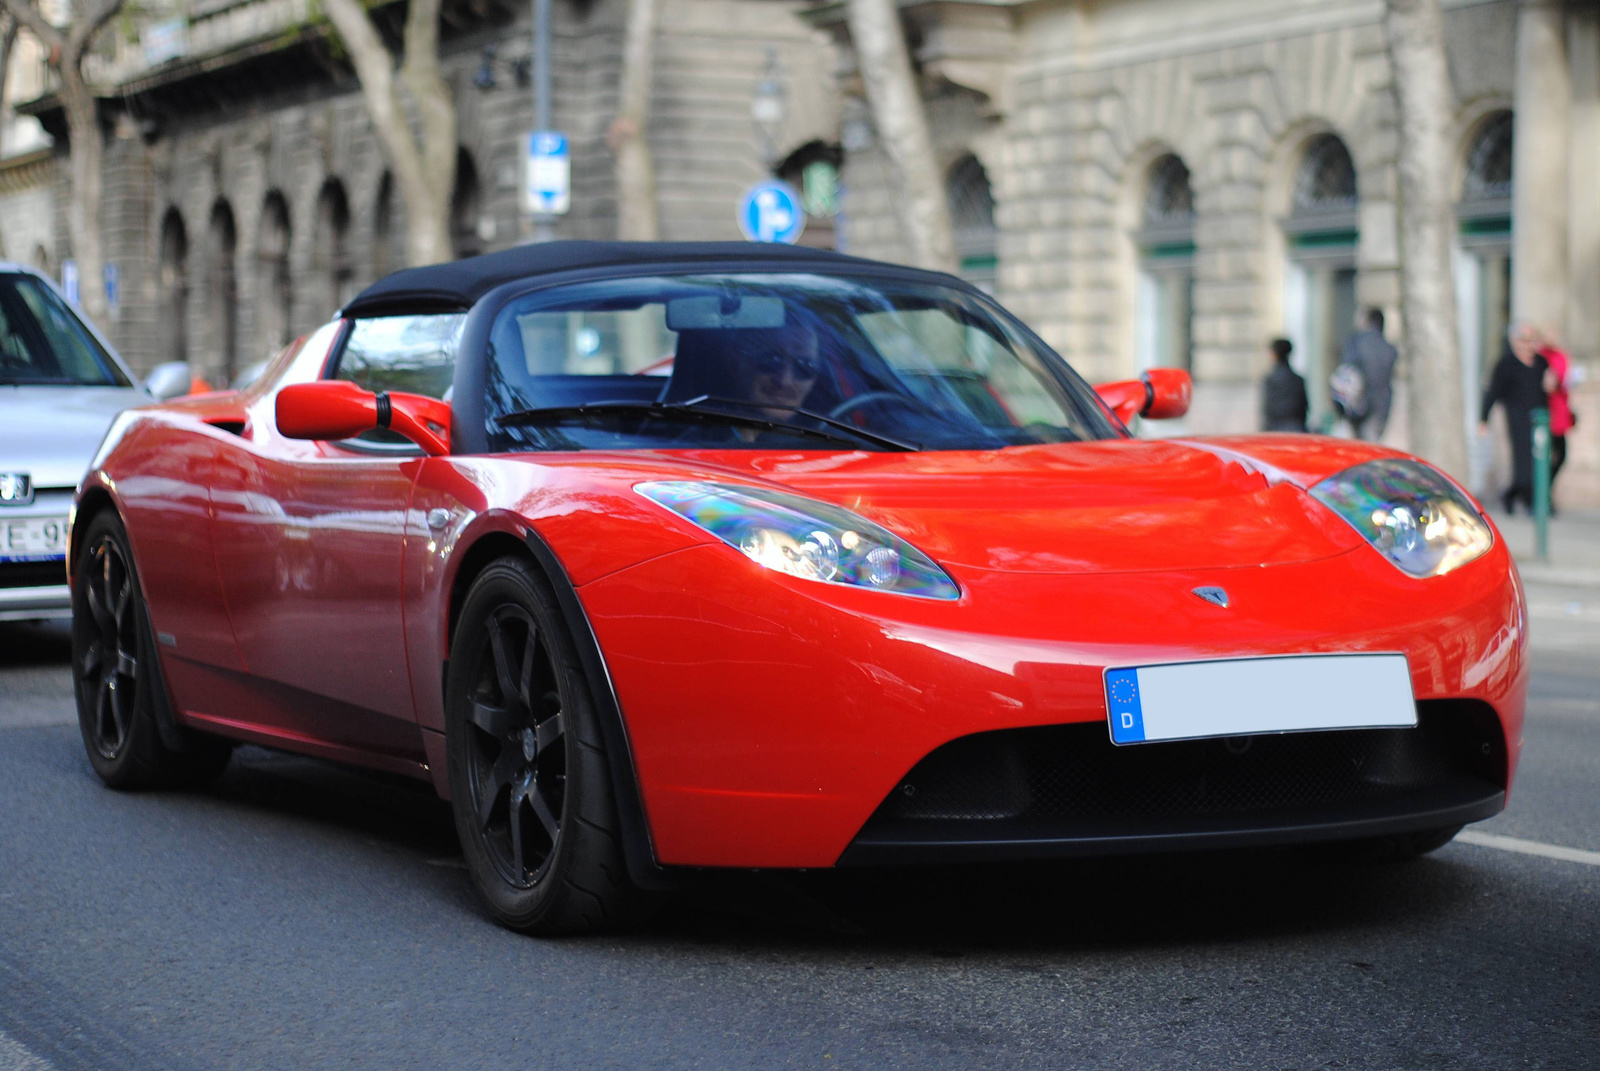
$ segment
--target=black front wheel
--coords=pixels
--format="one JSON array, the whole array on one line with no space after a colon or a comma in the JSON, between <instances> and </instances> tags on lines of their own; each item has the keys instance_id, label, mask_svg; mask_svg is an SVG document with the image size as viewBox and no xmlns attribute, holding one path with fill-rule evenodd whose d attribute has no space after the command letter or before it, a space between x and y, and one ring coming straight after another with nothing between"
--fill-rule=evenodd
<instances>
[{"instance_id":1,"label":"black front wheel","mask_svg":"<svg viewBox=\"0 0 1600 1071\"><path fill-rule=\"evenodd\" d=\"M525 561L510 557L491 564L477 577L464 602L452 643L446 695L448 769L453 809L467 867L496 919L513 929L542 934L574 933L613 927L637 918L646 902L626 878L606 750L576 653L546 581Z\"/></svg>"},{"instance_id":2,"label":"black front wheel","mask_svg":"<svg viewBox=\"0 0 1600 1071\"><path fill-rule=\"evenodd\" d=\"M73 588L72 662L79 722L88 757L97 775L109 786L120 789L200 785L214 779L227 764L233 747L229 742L179 727L172 715L153 642L152 631L125 529L115 513L107 510L91 519L76 564ZM165 733L159 720L167 720Z\"/></svg>"}]
</instances>

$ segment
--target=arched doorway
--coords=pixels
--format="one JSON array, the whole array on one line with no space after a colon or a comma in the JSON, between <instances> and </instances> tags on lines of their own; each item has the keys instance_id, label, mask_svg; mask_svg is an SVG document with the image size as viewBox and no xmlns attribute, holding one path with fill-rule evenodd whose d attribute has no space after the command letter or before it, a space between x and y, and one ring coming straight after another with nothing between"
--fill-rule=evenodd
<instances>
[{"instance_id":1,"label":"arched doorway","mask_svg":"<svg viewBox=\"0 0 1600 1071\"><path fill-rule=\"evenodd\" d=\"M289 254L291 239L291 223L287 201L281 192L275 190L268 193L264 202L257 246L259 331L258 340L262 357L271 357L291 340L291 296Z\"/></svg>"},{"instance_id":2,"label":"arched doorway","mask_svg":"<svg viewBox=\"0 0 1600 1071\"><path fill-rule=\"evenodd\" d=\"M470 153L463 147L458 154L456 180L452 198L450 226L453 254L457 259L475 256L482 252L484 241L480 231L481 201L481 188L476 166Z\"/></svg>"},{"instance_id":3,"label":"arched doorway","mask_svg":"<svg viewBox=\"0 0 1600 1071\"><path fill-rule=\"evenodd\" d=\"M1168 153L1157 158L1149 167L1141 207L1139 229L1133 236L1138 255L1139 271L1136 305L1136 345L1139 370L1154 367L1193 368L1193 319L1195 210L1189 169L1179 156Z\"/></svg>"},{"instance_id":4,"label":"arched doorway","mask_svg":"<svg viewBox=\"0 0 1600 1071\"><path fill-rule=\"evenodd\" d=\"M354 274L348 251L348 236L350 217L348 198L340 180L330 178L324 184L318 198L313 237L312 268L317 279L313 291L315 307L313 311L319 320L328 317L354 296L353 284Z\"/></svg>"},{"instance_id":5,"label":"arched doorway","mask_svg":"<svg viewBox=\"0 0 1600 1071\"><path fill-rule=\"evenodd\" d=\"M158 350L163 361L188 361L186 324L188 293L188 239L182 217L176 207L169 207L163 218L160 231L158 265L158 302L160 339Z\"/></svg>"},{"instance_id":6,"label":"arched doorway","mask_svg":"<svg viewBox=\"0 0 1600 1071\"><path fill-rule=\"evenodd\" d=\"M1287 249L1284 302L1285 331L1295 348L1292 364L1306 378L1312 428L1331 431L1334 421L1327 381L1339 359L1340 347L1353 328L1357 311L1358 183L1353 160L1343 140L1330 132L1312 138L1304 145L1294 175L1289 213L1282 223Z\"/></svg>"},{"instance_id":7,"label":"arched doorway","mask_svg":"<svg viewBox=\"0 0 1600 1071\"><path fill-rule=\"evenodd\" d=\"M995 204L991 184L981 163L975 155L969 153L957 159L947 174L946 185L961 276L986 291L993 293L997 272L997 233L995 221Z\"/></svg>"},{"instance_id":8,"label":"arched doorway","mask_svg":"<svg viewBox=\"0 0 1600 1071\"><path fill-rule=\"evenodd\" d=\"M237 288L236 267L237 233L233 211L226 199L220 199L213 205L207 231L207 309L208 343L220 366L219 384L231 384L238 372L237 339Z\"/></svg>"}]
</instances>

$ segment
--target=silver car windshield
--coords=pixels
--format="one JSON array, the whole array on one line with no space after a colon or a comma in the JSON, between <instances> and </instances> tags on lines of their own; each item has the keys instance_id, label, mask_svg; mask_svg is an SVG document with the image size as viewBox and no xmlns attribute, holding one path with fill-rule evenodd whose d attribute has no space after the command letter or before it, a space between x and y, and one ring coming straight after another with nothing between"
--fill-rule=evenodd
<instances>
[{"instance_id":1,"label":"silver car windshield","mask_svg":"<svg viewBox=\"0 0 1600 1071\"><path fill-rule=\"evenodd\" d=\"M71 309L50 288L28 274L0 274L0 385L46 385L131 386L128 380Z\"/></svg>"}]
</instances>

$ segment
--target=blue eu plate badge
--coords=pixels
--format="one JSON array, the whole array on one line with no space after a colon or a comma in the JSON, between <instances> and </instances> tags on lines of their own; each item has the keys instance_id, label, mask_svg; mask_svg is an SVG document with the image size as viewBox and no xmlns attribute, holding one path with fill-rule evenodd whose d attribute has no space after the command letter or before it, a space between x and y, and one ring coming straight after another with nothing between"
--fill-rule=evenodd
<instances>
[{"instance_id":1,"label":"blue eu plate badge","mask_svg":"<svg viewBox=\"0 0 1600 1071\"><path fill-rule=\"evenodd\" d=\"M1112 737L1115 743L1121 744L1142 742L1145 738L1136 669L1115 669L1106 671L1105 681L1110 711Z\"/></svg>"}]
</instances>

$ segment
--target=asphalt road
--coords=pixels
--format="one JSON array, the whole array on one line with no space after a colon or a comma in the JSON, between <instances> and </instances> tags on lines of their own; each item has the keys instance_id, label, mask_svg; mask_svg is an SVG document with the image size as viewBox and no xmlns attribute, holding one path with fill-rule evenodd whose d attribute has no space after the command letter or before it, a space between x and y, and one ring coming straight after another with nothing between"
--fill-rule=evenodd
<instances>
[{"instance_id":1,"label":"asphalt road","mask_svg":"<svg viewBox=\"0 0 1600 1071\"><path fill-rule=\"evenodd\" d=\"M64 632L0 625L0 1071L82 1068L495 1067L908 1067L1585 1068L1600 1058L1600 589L1531 589L1536 668L1524 759L1510 810L1476 829L1494 844L1457 842L1421 861L1399 866L1352 865L1284 851L1016 869L775 880L734 877L682 898L646 929L622 935L545 942L509 934L487 920L467 885L445 807L406 784L307 760L244 748L221 783L203 794L118 795L92 778L72 714ZM1585 850L1568 859L1526 854L1544 845Z\"/></svg>"}]
</instances>

